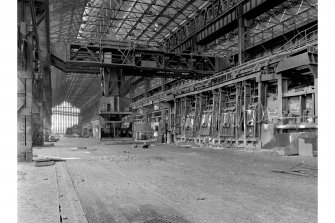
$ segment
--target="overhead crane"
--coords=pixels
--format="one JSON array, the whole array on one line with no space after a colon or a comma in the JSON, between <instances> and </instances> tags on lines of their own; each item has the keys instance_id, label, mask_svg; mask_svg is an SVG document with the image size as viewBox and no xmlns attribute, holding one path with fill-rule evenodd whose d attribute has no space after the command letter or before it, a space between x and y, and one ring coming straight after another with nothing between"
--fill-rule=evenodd
<instances>
[{"instance_id":1,"label":"overhead crane","mask_svg":"<svg viewBox=\"0 0 335 223\"><path fill-rule=\"evenodd\" d=\"M197 79L212 75L229 67L230 65L228 58L223 57L205 56L207 55L188 53L178 53L168 52L162 49L154 48L149 48L131 41L103 40L98 42L86 43L87 44L77 43L67 43L66 57L64 61L53 54L51 60L54 66L67 73L86 73L97 74L101 73L100 68L122 69L122 75L138 76L176 77Z\"/></svg>"}]
</instances>

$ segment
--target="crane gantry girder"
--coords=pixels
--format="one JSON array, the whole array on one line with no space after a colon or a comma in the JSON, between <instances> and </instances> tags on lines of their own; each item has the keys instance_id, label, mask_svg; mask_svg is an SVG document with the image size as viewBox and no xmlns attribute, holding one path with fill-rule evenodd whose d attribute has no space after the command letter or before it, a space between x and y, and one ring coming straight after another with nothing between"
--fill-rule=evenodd
<instances>
[{"instance_id":1,"label":"crane gantry girder","mask_svg":"<svg viewBox=\"0 0 335 223\"><path fill-rule=\"evenodd\" d=\"M186 78L199 78L212 75L217 72L224 70L230 66L229 59L224 57L214 57L197 54L175 53L153 48L149 48L129 41L123 41L109 40L104 42L83 44L81 43L67 43L66 60L64 61L52 55L52 64L67 73L91 73L93 74L100 73L100 68L115 68L122 69L124 75L141 76L181 77Z\"/></svg>"}]
</instances>

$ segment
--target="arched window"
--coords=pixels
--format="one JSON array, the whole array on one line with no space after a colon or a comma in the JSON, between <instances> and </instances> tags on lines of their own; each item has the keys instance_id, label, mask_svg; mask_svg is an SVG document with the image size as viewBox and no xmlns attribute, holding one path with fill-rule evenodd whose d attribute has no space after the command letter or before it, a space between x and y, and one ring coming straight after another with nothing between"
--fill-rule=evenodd
<instances>
[{"instance_id":1,"label":"arched window","mask_svg":"<svg viewBox=\"0 0 335 223\"><path fill-rule=\"evenodd\" d=\"M79 117L80 109L73 106L69 103L69 102L65 101L60 104L52 108L52 133L57 134L65 134L67 129L73 127L74 125L78 125L79 121Z\"/></svg>"}]
</instances>

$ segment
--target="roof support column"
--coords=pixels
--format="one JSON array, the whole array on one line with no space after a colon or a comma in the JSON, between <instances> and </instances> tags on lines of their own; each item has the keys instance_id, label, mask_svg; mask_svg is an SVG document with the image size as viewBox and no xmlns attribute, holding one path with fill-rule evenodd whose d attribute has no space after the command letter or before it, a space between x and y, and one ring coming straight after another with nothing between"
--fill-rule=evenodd
<instances>
[{"instance_id":1,"label":"roof support column","mask_svg":"<svg viewBox=\"0 0 335 223\"><path fill-rule=\"evenodd\" d=\"M17 133L17 155L18 161L25 161L32 162L32 147L34 143L33 139L34 133L34 129L40 130L40 115L39 117L40 109L34 104L39 102L36 98L39 94L35 88L34 85L38 84L37 80L38 76L34 71L37 69L36 47L37 47L36 37L36 33L32 32L35 30L28 24L32 24L33 17L31 14L32 11L29 4L23 1L22 9L24 12L20 19L18 41L18 53L17 68L18 90L17 94L18 98L17 116L18 120L17 125L18 130Z\"/></svg>"},{"instance_id":2,"label":"roof support column","mask_svg":"<svg viewBox=\"0 0 335 223\"><path fill-rule=\"evenodd\" d=\"M239 16L238 21L238 51L238 63L239 65L243 63L245 59L245 54L246 32L246 24L247 20L242 17L242 5L239 5L238 8L238 12Z\"/></svg>"},{"instance_id":3,"label":"roof support column","mask_svg":"<svg viewBox=\"0 0 335 223\"><path fill-rule=\"evenodd\" d=\"M50 42L49 11L49 0L44 0L44 5L43 3L45 17L39 24L37 28L38 35L39 39L39 53L40 67L43 77L41 84L43 86L40 91L44 91L44 96L45 97L41 98L42 107L41 111L44 111L40 114L43 116L43 121L42 121L44 140L49 140L47 139L51 132L51 127L52 105L52 96L51 77L51 73L50 46Z\"/></svg>"},{"instance_id":4,"label":"roof support column","mask_svg":"<svg viewBox=\"0 0 335 223\"><path fill-rule=\"evenodd\" d=\"M103 91L103 96L107 97L112 96L120 96L120 90L122 82L122 69L103 68L103 74L102 72L103 80L103 87L102 85Z\"/></svg>"},{"instance_id":5,"label":"roof support column","mask_svg":"<svg viewBox=\"0 0 335 223\"><path fill-rule=\"evenodd\" d=\"M32 161L32 146L43 145L46 132L51 130L51 90L50 67L50 43L49 39L48 10L49 5L48 0L40 1L31 0L27 2L20 2L21 9L18 31L18 71L18 116L18 161Z\"/></svg>"}]
</instances>

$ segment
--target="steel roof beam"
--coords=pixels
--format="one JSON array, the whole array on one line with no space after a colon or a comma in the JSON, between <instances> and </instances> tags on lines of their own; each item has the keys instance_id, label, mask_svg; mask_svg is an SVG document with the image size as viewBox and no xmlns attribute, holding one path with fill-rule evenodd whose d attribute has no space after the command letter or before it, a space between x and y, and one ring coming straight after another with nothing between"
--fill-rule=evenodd
<instances>
[{"instance_id":1,"label":"steel roof beam","mask_svg":"<svg viewBox=\"0 0 335 223\"><path fill-rule=\"evenodd\" d=\"M165 6L159 13L151 22L137 37L136 40L138 40L152 25L157 21L159 17L162 17L163 13L170 7L174 0L170 0Z\"/></svg>"},{"instance_id":2,"label":"steel roof beam","mask_svg":"<svg viewBox=\"0 0 335 223\"><path fill-rule=\"evenodd\" d=\"M129 12L124 19L126 19L129 15L130 14L134 11L133 10L138 2L138 0L136 0L129 11ZM119 26L117 30L116 29L115 34L118 34L119 31L123 24L124 24L125 20L123 21L122 22ZM121 5L119 9L123 6ZM119 13L119 10L118 11Z\"/></svg>"},{"instance_id":3,"label":"steel roof beam","mask_svg":"<svg viewBox=\"0 0 335 223\"><path fill-rule=\"evenodd\" d=\"M185 11L187 7L188 7L193 4L193 2L197 1L195 0L191 0L187 2L176 14L173 19L173 20L175 19ZM169 20L165 25L164 23L164 27L163 25L160 30L153 35L149 40L150 41L155 38L158 34L159 33L161 32L166 28L172 23L172 20Z\"/></svg>"},{"instance_id":4,"label":"steel roof beam","mask_svg":"<svg viewBox=\"0 0 335 223\"><path fill-rule=\"evenodd\" d=\"M149 5L143 13L139 19L138 17L138 19L132 27L128 32L124 38L127 38L132 31L134 31L134 28L135 30L140 21L142 22L142 20L144 17L145 13L148 13L152 7L154 3L155 4L157 1L158 0L154 0L152 3L152 4Z\"/></svg>"}]
</instances>

